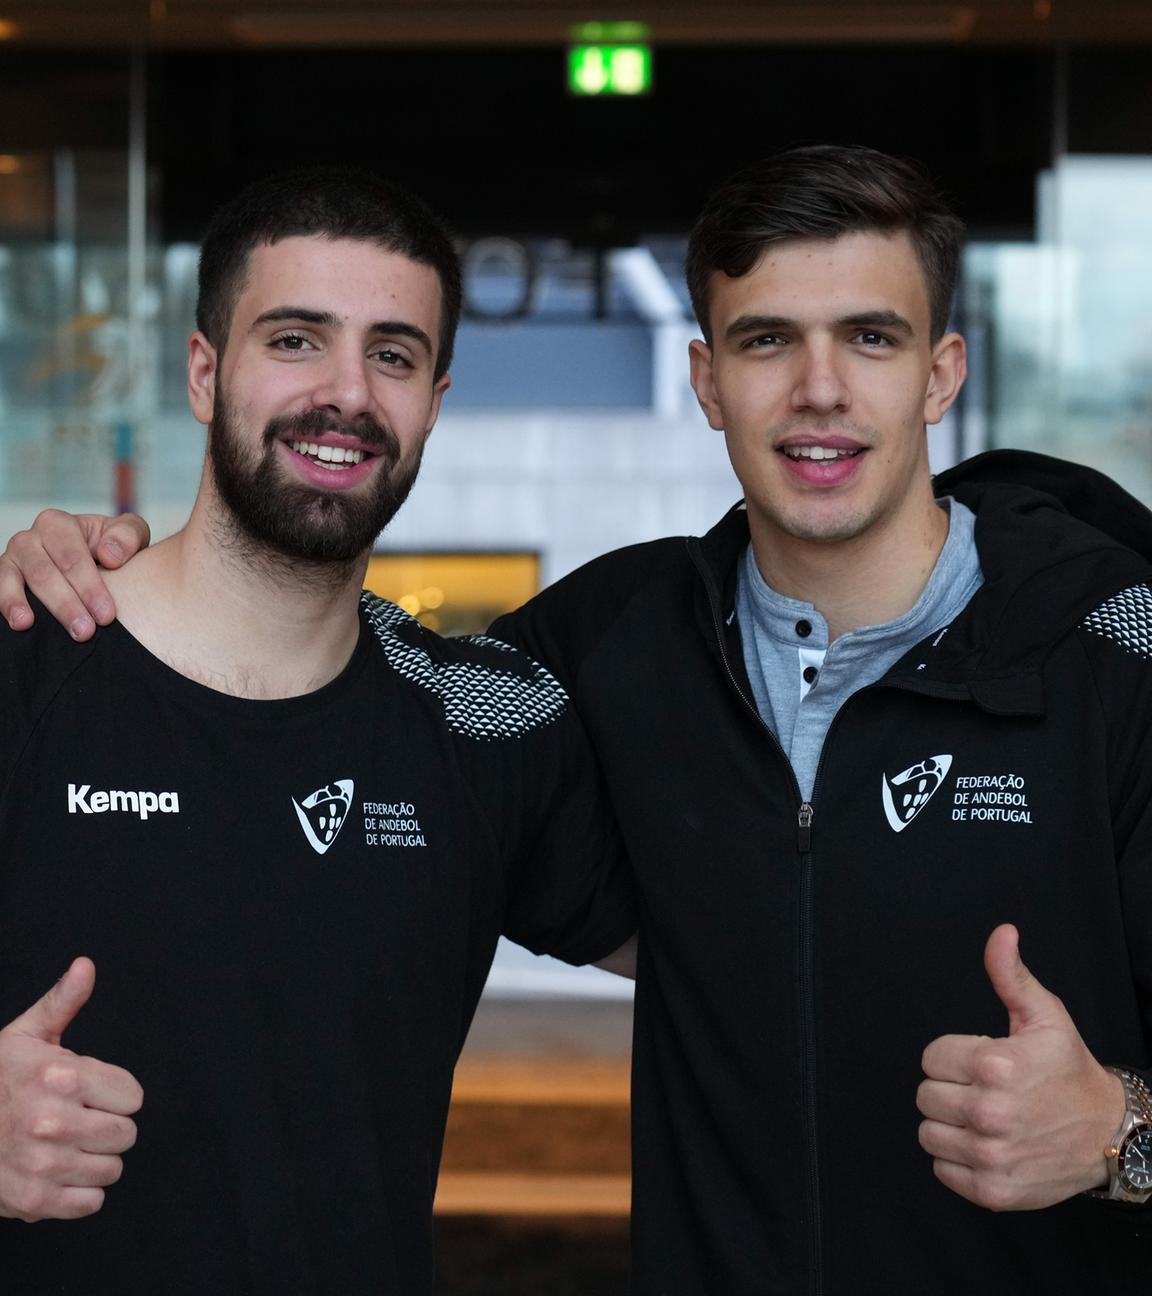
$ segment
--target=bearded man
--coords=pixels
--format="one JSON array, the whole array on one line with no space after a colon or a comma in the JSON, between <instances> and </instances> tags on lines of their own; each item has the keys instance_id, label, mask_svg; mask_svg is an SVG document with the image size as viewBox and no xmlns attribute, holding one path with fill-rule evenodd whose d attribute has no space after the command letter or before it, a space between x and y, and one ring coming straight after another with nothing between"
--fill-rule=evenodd
<instances>
[{"instance_id":1,"label":"bearded man","mask_svg":"<svg viewBox=\"0 0 1152 1296\"><path fill-rule=\"evenodd\" d=\"M203 244L197 330L189 340L188 399L210 436L200 489L187 525L113 579L121 621L80 644L44 615L28 636L0 629L0 836L0 1022L0 1203L0 1269L5 1293L84 1292L87 1296L315 1292L406 1296L431 1290L431 1209L453 1070L500 934L575 962L598 959L622 944L636 925L615 833L583 735L553 677L517 651L488 639L440 640L392 605L359 591L373 541L406 497L445 391L460 300L458 260L442 227L415 197L359 172L316 171L261 181L218 213Z\"/></svg>"}]
</instances>

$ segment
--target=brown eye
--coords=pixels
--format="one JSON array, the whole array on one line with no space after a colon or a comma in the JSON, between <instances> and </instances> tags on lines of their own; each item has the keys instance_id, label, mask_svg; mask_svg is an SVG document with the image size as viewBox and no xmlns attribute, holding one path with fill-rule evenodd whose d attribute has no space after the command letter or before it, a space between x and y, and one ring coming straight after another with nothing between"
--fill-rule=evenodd
<instances>
[{"instance_id":1,"label":"brown eye","mask_svg":"<svg viewBox=\"0 0 1152 1296\"><path fill-rule=\"evenodd\" d=\"M372 357L382 364L391 367L410 368L411 364L407 358L396 350L386 347L375 352Z\"/></svg>"},{"instance_id":2,"label":"brown eye","mask_svg":"<svg viewBox=\"0 0 1152 1296\"><path fill-rule=\"evenodd\" d=\"M286 334L273 339L273 345L285 351L294 352L303 351L309 344L307 339L298 334Z\"/></svg>"}]
</instances>

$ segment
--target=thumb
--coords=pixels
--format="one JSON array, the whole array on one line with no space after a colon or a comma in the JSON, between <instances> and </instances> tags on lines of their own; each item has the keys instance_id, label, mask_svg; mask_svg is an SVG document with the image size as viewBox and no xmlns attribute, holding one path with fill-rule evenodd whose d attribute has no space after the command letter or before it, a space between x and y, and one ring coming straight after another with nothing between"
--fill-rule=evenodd
<instances>
[{"instance_id":1,"label":"thumb","mask_svg":"<svg viewBox=\"0 0 1152 1296\"><path fill-rule=\"evenodd\" d=\"M35 1004L9 1024L6 1031L58 1045L64 1032L90 997L95 984L95 966L89 958L77 958L62 978Z\"/></svg>"},{"instance_id":2,"label":"thumb","mask_svg":"<svg viewBox=\"0 0 1152 1296\"><path fill-rule=\"evenodd\" d=\"M1062 1010L1059 1000L1034 977L1020 958L1019 949L1019 933L1012 924L1003 924L995 929L989 937L984 954L984 965L994 990L1009 1014L1009 1035L1026 1027L1039 1024L1051 1018L1054 1007Z\"/></svg>"},{"instance_id":3,"label":"thumb","mask_svg":"<svg viewBox=\"0 0 1152 1296\"><path fill-rule=\"evenodd\" d=\"M104 568L116 569L142 549L148 546L150 539L150 530L145 520L132 512L113 519L100 519L103 526L101 534L92 552Z\"/></svg>"}]
</instances>

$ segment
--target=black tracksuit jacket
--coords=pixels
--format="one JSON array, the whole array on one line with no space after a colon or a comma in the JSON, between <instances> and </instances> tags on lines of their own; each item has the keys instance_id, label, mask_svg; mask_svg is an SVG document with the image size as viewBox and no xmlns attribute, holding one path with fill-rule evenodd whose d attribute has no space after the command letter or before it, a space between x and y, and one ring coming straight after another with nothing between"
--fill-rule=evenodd
<instances>
[{"instance_id":1,"label":"black tracksuit jacket","mask_svg":"<svg viewBox=\"0 0 1152 1296\"><path fill-rule=\"evenodd\" d=\"M940 1186L916 1138L922 1049L941 1033L1007 1034L1006 1016L981 966L985 938L1002 921L1020 926L1023 957L1041 982L1060 996L1098 1059L1136 1069L1148 1068L1152 1014L1152 514L1099 473L1039 456L997 451L948 472L936 485L973 508L984 584L946 633L932 636L843 706L827 736L810 806L803 806L787 759L752 704L734 614L735 570L749 533L738 508L702 539L667 539L615 552L584 567L493 628L550 665L574 698L597 747L636 868L643 916L634 1053L634 1284L638 1296L915 1293L964 1296L1152 1291L1152 1212L1079 1197L1046 1211L992 1214Z\"/></svg>"}]
</instances>

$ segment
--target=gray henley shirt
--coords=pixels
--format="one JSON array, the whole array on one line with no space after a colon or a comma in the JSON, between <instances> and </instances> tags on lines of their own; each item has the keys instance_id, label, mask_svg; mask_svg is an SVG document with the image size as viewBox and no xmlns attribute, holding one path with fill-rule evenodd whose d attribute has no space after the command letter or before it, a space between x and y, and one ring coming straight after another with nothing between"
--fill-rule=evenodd
<instances>
[{"instance_id":1,"label":"gray henley shirt","mask_svg":"<svg viewBox=\"0 0 1152 1296\"><path fill-rule=\"evenodd\" d=\"M938 501L949 514L949 533L928 582L914 606L899 618L882 624L856 628L829 645L828 624L813 605L781 596L762 579L750 544L738 572L736 604L746 668L758 710L788 755L805 801L810 800L825 736L835 715L852 694L878 680L914 645L949 624L967 604L983 581L974 538L975 516L966 506L950 499Z\"/></svg>"}]
</instances>

